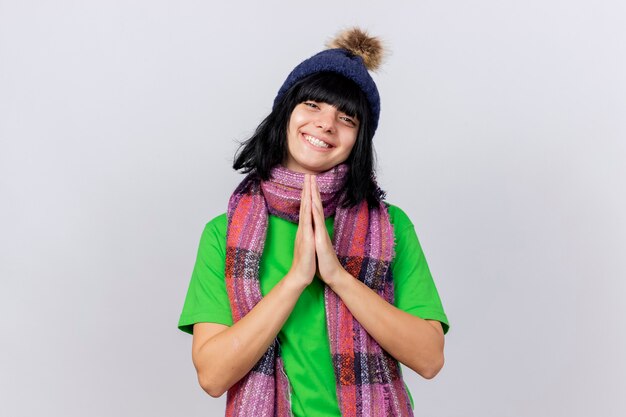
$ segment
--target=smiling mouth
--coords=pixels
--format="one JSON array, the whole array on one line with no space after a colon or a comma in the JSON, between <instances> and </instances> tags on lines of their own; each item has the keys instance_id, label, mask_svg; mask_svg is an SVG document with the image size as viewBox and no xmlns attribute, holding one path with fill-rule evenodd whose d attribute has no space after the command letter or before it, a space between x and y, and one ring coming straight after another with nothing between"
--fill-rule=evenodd
<instances>
[{"instance_id":1,"label":"smiling mouth","mask_svg":"<svg viewBox=\"0 0 626 417\"><path fill-rule=\"evenodd\" d=\"M311 144L316 147L321 148L332 148L332 145L329 144L317 138L307 134L303 134L304 139Z\"/></svg>"}]
</instances>

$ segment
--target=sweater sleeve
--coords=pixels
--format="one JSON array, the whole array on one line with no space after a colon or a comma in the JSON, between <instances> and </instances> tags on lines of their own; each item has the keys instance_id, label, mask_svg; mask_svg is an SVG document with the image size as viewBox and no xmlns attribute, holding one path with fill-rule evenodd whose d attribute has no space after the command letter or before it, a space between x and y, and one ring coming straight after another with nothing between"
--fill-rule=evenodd
<instances>
[{"instance_id":1,"label":"sweater sleeve","mask_svg":"<svg viewBox=\"0 0 626 417\"><path fill-rule=\"evenodd\" d=\"M200 322L207 322L223 324L228 326L232 325L232 316L226 288L224 272L225 268L225 254L227 219L226 214L221 214L207 223L201 236L195 264L178 324L178 328L186 333L193 334L193 324Z\"/></svg>"},{"instance_id":2,"label":"sweater sleeve","mask_svg":"<svg viewBox=\"0 0 626 417\"><path fill-rule=\"evenodd\" d=\"M393 224L396 242L394 259L391 266L394 279L394 303L396 307L408 313L424 319L436 320L442 323L444 334L448 332L449 328L448 320L443 308L439 295L413 224L404 211L398 207L388 204L390 217Z\"/></svg>"}]
</instances>

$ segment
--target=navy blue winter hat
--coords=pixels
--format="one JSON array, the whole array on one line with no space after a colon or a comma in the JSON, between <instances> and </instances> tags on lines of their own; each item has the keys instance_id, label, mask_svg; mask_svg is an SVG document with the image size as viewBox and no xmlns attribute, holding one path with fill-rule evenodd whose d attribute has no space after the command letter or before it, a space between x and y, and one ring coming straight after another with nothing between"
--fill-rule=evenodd
<instances>
[{"instance_id":1,"label":"navy blue winter hat","mask_svg":"<svg viewBox=\"0 0 626 417\"><path fill-rule=\"evenodd\" d=\"M325 71L338 73L355 82L365 94L370 106L373 130L375 131L378 125L380 110L380 99L377 87L368 70L374 71L380 66L383 56L383 48L380 40L374 37L370 37L367 33L358 28L352 28L341 33L326 46L330 48L318 53L305 60L293 69L279 90L273 105L274 109L286 92L298 81L314 73Z\"/></svg>"}]
</instances>

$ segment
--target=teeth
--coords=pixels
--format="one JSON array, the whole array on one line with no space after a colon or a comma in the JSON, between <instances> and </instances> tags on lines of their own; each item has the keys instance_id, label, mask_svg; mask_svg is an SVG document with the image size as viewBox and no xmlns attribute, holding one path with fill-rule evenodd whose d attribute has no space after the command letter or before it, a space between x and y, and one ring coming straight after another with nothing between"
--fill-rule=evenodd
<instances>
[{"instance_id":1,"label":"teeth","mask_svg":"<svg viewBox=\"0 0 626 417\"><path fill-rule=\"evenodd\" d=\"M304 135L304 137L307 141L315 146L319 147L328 148L330 147L330 145L316 138L309 135Z\"/></svg>"}]
</instances>

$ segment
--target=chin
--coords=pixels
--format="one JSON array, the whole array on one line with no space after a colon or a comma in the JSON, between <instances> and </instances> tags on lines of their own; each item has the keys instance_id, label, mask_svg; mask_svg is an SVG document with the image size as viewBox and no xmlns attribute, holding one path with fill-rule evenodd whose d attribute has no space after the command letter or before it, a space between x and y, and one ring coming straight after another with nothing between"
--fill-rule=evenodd
<instances>
[{"instance_id":1,"label":"chin","mask_svg":"<svg viewBox=\"0 0 626 417\"><path fill-rule=\"evenodd\" d=\"M329 170L333 168L335 166L333 165L328 165L312 164L310 165L306 164L301 164L300 166L304 169L310 172L321 173Z\"/></svg>"},{"instance_id":2,"label":"chin","mask_svg":"<svg viewBox=\"0 0 626 417\"><path fill-rule=\"evenodd\" d=\"M296 172L319 173L323 172L332 168L332 166L327 163L322 163L315 161L307 160L307 158L303 158L295 161L295 159L291 161L291 169Z\"/></svg>"}]
</instances>

